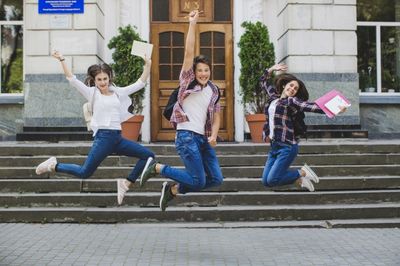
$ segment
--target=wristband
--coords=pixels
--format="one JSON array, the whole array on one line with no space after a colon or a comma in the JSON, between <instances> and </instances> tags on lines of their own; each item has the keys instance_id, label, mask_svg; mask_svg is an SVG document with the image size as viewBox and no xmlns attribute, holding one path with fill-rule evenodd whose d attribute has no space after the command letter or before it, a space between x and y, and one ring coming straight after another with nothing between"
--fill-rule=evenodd
<instances>
[{"instance_id":1,"label":"wristband","mask_svg":"<svg viewBox=\"0 0 400 266\"><path fill-rule=\"evenodd\" d=\"M64 59L66 58L62 58L58 60L61 62L66 60Z\"/></svg>"}]
</instances>

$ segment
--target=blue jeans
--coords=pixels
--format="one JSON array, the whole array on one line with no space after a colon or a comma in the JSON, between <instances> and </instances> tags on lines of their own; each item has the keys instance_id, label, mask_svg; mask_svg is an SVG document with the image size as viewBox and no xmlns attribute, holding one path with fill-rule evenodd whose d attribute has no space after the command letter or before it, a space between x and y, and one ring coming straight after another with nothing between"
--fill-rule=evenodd
<instances>
[{"instance_id":1,"label":"blue jeans","mask_svg":"<svg viewBox=\"0 0 400 266\"><path fill-rule=\"evenodd\" d=\"M291 164L297 156L298 152L298 144L294 144L292 145L276 141L272 141L271 144L271 148L264 169L262 176L262 182L264 186L271 187L285 185L294 183L300 176L299 171L295 170L288 170Z\"/></svg>"},{"instance_id":2,"label":"blue jeans","mask_svg":"<svg viewBox=\"0 0 400 266\"><path fill-rule=\"evenodd\" d=\"M56 167L56 172L68 173L83 179L90 177L95 171L102 161L109 155L113 153L126 156L140 158L129 175L127 180L134 182L141 174L148 158L155 156L153 152L138 143L122 138L120 130L114 130L100 129L95 136L93 144L86 160L82 166L74 164L70 164L58 163Z\"/></svg>"},{"instance_id":3,"label":"blue jeans","mask_svg":"<svg viewBox=\"0 0 400 266\"><path fill-rule=\"evenodd\" d=\"M175 144L178 153L185 166L185 170L175 168L165 165L161 171L161 174L179 183L179 193L183 194L188 192L197 191L216 186L221 185L223 181L223 177L215 151L209 144L206 136L198 134L194 132L185 130L178 130L176 136Z\"/></svg>"}]
</instances>

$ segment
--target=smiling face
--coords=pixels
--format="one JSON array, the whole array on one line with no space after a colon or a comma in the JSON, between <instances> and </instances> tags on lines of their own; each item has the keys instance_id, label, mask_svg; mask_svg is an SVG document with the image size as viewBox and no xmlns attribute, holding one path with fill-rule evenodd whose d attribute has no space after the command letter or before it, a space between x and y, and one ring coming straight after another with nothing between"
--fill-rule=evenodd
<instances>
[{"instance_id":1,"label":"smiling face","mask_svg":"<svg viewBox=\"0 0 400 266\"><path fill-rule=\"evenodd\" d=\"M297 93L299 89L299 83L295 80L293 80L289 82L284 86L282 93L282 96L287 97L294 97Z\"/></svg>"},{"instance_id":2,"label":"smiling face","mask_svg":"<svg viewBox=\"0 0 400 266\"><path fill-rule=\"evenodd\" d=\"M195 69L195 76L197 81L200 85L205 86L210 78L211 73L210 72L210 68L207 64L203 63L199 62L201 63L197 63Z\"/></svg>"},{"instance_id":3,"label":"smiling face","mask_svg":"<svg viewBox=\"0 0 400 266\"><path fill-rule=\"evenodd\" d=\"M100 89L100 91L104 92L108 91L109 83L110 83L110 79L108 75L109 74L107 74L103 72L99 72L95 77L95 83L96 87Z\"/></svg>"}]
</instances>

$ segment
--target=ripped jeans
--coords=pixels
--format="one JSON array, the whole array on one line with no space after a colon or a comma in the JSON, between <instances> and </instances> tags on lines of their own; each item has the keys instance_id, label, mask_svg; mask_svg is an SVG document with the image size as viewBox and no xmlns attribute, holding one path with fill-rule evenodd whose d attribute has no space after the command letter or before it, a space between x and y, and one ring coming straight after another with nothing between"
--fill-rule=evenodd
<instances>
[{"instance_id":1,"label":"ripped jeans","mask_svg":"<svg viewBox=\"0 0 400 266\"><path fill-rule=\"evenodd\" d=\"M162 169L161 174L179 183L179 193L183 194L188 192L197 191L208 188L221 185L223 181L223 177L214 148L209 144L206 136L187 130L177 130L175 143L177 151L181 158L185 166L184 170L171 167L167 165Z\"/></svg>"}]
</instances>

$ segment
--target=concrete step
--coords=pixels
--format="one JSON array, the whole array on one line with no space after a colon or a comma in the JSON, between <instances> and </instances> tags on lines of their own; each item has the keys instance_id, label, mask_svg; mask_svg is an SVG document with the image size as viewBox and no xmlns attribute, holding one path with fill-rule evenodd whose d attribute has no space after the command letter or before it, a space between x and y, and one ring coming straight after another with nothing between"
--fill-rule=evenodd
<instances>
[{"instance_id":1,"label":"concrete step","mask_svg":"<svg viewBox=\"0 0 400 266\"><path fill-rule=\"evenodd\" d=\"M299 146L299 154L332 154L348 153L352 154L367 153L398 153L400 149L400 140L381 141L375 140L360 141L356 140L347 140L340 139L336 140L324 140L302 141ZM34 142L0 142L0 156L19 156L46 155L50 156L71 155L87 155L93 142L76 142L56 143ZM237 143L221 143L216 148L217 154L266 154L269 149L269 144ZM143 144L157 154L168 155L176 155L175 144L170 143Z\"/></svg>"},{"instance_id":2,"label":"concrete step","mask_svg":"<svg viewBox=\"0 0 400 266\"><path fill-rule=\"evenodd\" d=\"M340 219L392 219L400 217L400 203L374 203L372 204L339 204L305 205L243 206L192 207L169 207L166 212L162 212L156 207L122 207L100 208L89 208L83 207L65 208L61 207L55 208L46 208L42 207L34 208L28 208L24 207L16 208L0 208L0 222L63 222L70 223L74 222L85 223L105 223L128 222L230 222L234 221L239 222L244 221L248 222L265 221L327 220Z\"/></svg>"},{"instance_id":3,"label":"concrete step","mask_svg":"<svg viewBox=\"0 0 400 266\"><path fill-rule=\"evenodd\" d=\"M305 163L312 165L371 165L400 164L400 153L382 154L364 153L366 154L300 154L293 163L301 165ZM221 154L218 159L221 166L257 166L264 165L267 159L267 154L231 155ZM23 167L36 166L45 160L49 158L49 156L0 156L0 167L15 167L19 166ZM137 159L123 156L118 156L114 155L108 157L102 162L101 166L132 166L136 163ZM85 155L56 156L59 163L69 163L82 165L88 156ZM181 166L183 165L179 155L157 155L157 160L168 165Z\"/></svg>"},{"instance_id":4,"label":"concrete step","mask_svg":"<svg viewBox=\"0 0 400 266\"><path fill-rule=\"evenodd\" d=\"M290 192L274 192L270 191L254 192L243 191L239 192L206 192L190 193L186 195L177 197L169 206L190 207L197 206L210 207L238 205L242 206L257 205L271 206L272 205L297 205L302 204L306 205L331 204L364 204L390 202L396 202L400 203L400 190L373 190L369 191L348 191L314 192L312 193L304 191ZM31 193L0 193L0 206L15 207L108 207L117 206L117 198L116 193L49 193L45 194ZM160 192L129 192L124 199L124 206L155 207L159 206Z\"/></svg>"},{"instance_id":5,"label":"concrete step","mask_svg":"<svg viewBox=\"0 0 400 266\"><path fill-rule=\"evenodd\" d=\"M90 140L91 133L87 132L86 128L82 127L75 127L71 128L67 127L24 127L22 132L17 134L16 139L19 141L47 141L51 142L70 141L81 141ZM309 126L307 133L307 139L324 138L368 138L368 131L360 128L353 128L338 128L340 127L333 128L319 127L313 126ZM251 139L250 134L245 134L245 139Z\"/></svg>"},{"instance_id":6,"label":"concrete step","mask_svg":"<svg viewBox=\"0 0 400 266\"><path fill-rule=\"evenodd\" d=\"M397 176L400 172L400 164L394 164L392 165L342 165L339 167L336 165L317 165L319 166L312 165L313 170L321 177L330 176L367 176L390 175ZM43 179L47 175L39 176L35 175L35 167L0 167L0 179L23 178ZM260 177L262 174L264 166L260 164L260 166L221 167L223 175L226 177ZM132 167L99 167L92 177L97 178L123 178L128 176L132 169ZM67 178L72 176L61 173L56 173L55 177L63 178ZM302 165L293 165L290 169L299 169ZM184 169L180 166L178 168Z\"/></svg>"},{"instance_id":7,"label":"concrete step","mask_svg":"<svg viewBox=\"0 0 400 266\"><path fill-rule=\"evenodd\" d=\"M257 228L322 228L326 229L337 228L396 228L400 227L400 218L387 218L385 219L344 219L320 220L286 221L272 221L250 222L208 222L186 223L180 223L168 222L157 225L170 228L206 228L210 229L217 228ZM140 226L147 227L155 226L150 223L145 223Z\"/></svg>"},{"instance_id":8,"label":"concrete step","mask_svg":"<svg viewBox=\"0 0 400 266\"><path fill-rule=\"evenodd\" d=\"M48 178L46 179L0 179L0 193L19 193L34 192L38 193L61 192L83 192L87 193L94 192L116 192L116 179L99 179L91 178L86 180L72 179L60 179ZM349 190L371 190L394 189L400 189L400 176L374 176L370 177L347 176L343 177L322 177L319 184L315 184L316 191ZM298 191L297 187L293 185L277 187L270 189L262 186L260 178L225 178L223 184L216 188L209 189L208 191L235 192L236 191L265 191L269 190L278 191ZM137 184L130 190L134 192L141 192L146 191L159 193L162 183L168 179L162 178L154 178L149 180L144 188L140 189Z\"/></svg>"},{"instance_id":9,"label":"concrete step","mask_svg":"<svg viewBox=\"0 0 400 266\"><path fill-rule=\"evenodd\" d=\"M71 141L90 141L94 138L92 137L93 133L92 132L82 131L57 132L53 131L54 132L48 132L42 131L44 132L36 131L24 131L26 132L17 133L16 136L16 140L19 141L46 141L50 142Z\"/></svg>"}]
</instances>

